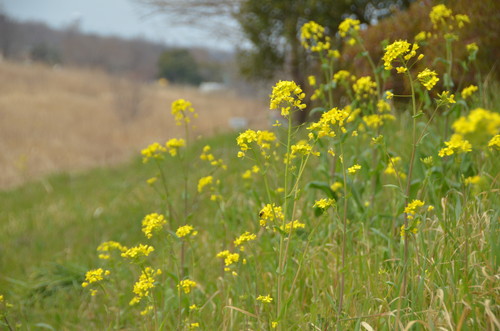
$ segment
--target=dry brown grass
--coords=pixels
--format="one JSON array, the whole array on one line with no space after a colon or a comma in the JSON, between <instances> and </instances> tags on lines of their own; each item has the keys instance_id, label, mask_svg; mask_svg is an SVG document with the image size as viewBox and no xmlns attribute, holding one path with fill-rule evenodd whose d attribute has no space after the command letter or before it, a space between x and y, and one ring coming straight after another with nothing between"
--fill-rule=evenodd
<instances>
[{"instance_id":1,"label":"dry brown grass","mask_svg":"<svg viewBox=\"0 0 500 331\"><path fill-rule=\"evenodd\" d=\"M247 117L252 128L266 126L265 112L266 104L261 100L242 99L229 92L204 94L193 88L141 84L109 76L101 72L75 69L54 69L39 65L26 65L4 61L0 66L0 152L0 188L12 187L52 172L81 170L92 167L110 165L125 161L151 142L162 142L181 133L170 116L170 103L179 98L190 100L200 115L197 121L197 134L209 135L229 130L228 118L233 117Z\"/></svg>"}]
</instances>

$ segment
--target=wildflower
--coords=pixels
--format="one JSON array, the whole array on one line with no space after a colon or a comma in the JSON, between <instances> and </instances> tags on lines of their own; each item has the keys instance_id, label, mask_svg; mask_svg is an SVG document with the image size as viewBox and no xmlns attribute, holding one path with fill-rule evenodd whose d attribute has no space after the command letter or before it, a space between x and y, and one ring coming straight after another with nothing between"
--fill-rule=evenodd
<instances>
[{"instance_id":1,"label":"wildflower","mask_svg":"<svg viewBox=\"0 0 500 331\"><path fill-rule=\"evenodd\" d=\"M149 245L139 244L138 246L132 247L128 249L121 254L122 257L131 259L135 259L148 256L150 253L154 251L154 247Z\"/></svg>"},{"instance_id":2,"label":"wildflower","mask_svg":"<svg viewBox=\"0 0 500 331\"><path fill-rule=\"evenodd\" d=\"M172 103L171 110L171 111L174 116L176 121L176 125L181 125L185 123L190 123L191 120L189 116L188 117L189 113L193 113L193 117L196 118L197 116L195 112L194 114L194 109L192 106L191 102L187 101L183 99L178 99Z\"/></svg>"},{"instance_id":3,"label":"wildflower","mask_svg":"<svg viewBox=\"0 0 500 331\"><path fill-rule=\"evenodd\" d=\"M379 113L385 113L390 112L391 108L389 103L382 99L380 99L377 103L377 109Z\"/></svg>"},{"instance_id":4,"label":"wildflower","mask_svg":"<svg viewBox=\"0 0 500 331\"><path fill-rule=\"evenodd\" d=\"M373 115L368 115L363 117L363 120L369 128L376 129L380 127L384 124L384 119L393 120L396 118L393 115L389 114L381 114L383 115L375 114L371 114Z\"/></svg>"},{"instance_id":5,"label":"wildflower","mask_svg":"<svg viewBox=\"0 0 500 331\"><path fill-rule=\"evenodd\" d=\"M142 221L142 230L147 238L151 238L153 234L153 232L161 230L163 225L167 223L164 216L160 214L156 213L151 213L153 214L146 215Z\"/></svg>"},{"instance_id":6,"label":"wildflower","mask_svg":"<svg viewBox=\"0 0 500 331\"><path fill-rule=\"evenodd\" d=\"M187 236L191 236L193 237L197 235L198 233L198 231L194 230L194 227L190 225L185 225L180 227L179 227L176 232L176 236L180 238L186 237Z\"/></svg>"},{"instance_id":7,"label":"wildflower","mask_svg":"<svg viewBox=\"0 0 500 331\"><path fill-rule=\"evenodd\" d=\"M387 167L384 172L384 173L390 175L395 175L393 176L399 175L400 178L404 179L406 178L406 174L404 174L401 170L397 169L400 167L398 167L401 162L401 157L397 156L399 157L391 157L390 162L389 161Z\"/></svg>"},{"instance_id":8,"label":"wildflower","mask_svg":"<svg viewBox=\"0 0 500 331\"><path fill-rule=\"evenodd\" d=\"M152 177L148 179L146 180L148 181L146 181L148 185L152 185L159 179L156 177Z\"/></svg>"},{"instance_id":9,"label":"wildflower","mask_svg":"<svg viewBox=\"0 0 500 331\"><path fill-rule=\"evenodd\" d=\"M416 42L422 42L431 37L432 34L430 32L422 31L418 33L414 38Z\"/></svg>"},{"instance_id":10,"label":"wildflower","mask_svg":"<svg viewBox=\"0 0 500 331\"><path fill-rule=\"evenodd\" d=\"M433 165L434 163L433 157L431 156L427 156L429 157L426 157L422 159L422 158L420 159L422 163L423 163L427 166L429 167Z\"/></svg>"},{"instance_id":11,"label":"wildflower","mask_svg":"<svg viewBox=\"0 0 500 331\"><path fill-rule=\"evenodd\" d=\"M336 192L340 190L343 186L344 185L340 182L336 182L334 183L329 187L335 192Z\"/></svg>"},{"instance_id":12,"label":"wildflower","mask_svg":"<svg viewBox=\"0 0 500 331\"><path fill-rule=\"evenodd\" d=\"M455 133L462 135L464 139L468 140L472 145L480 147L486 146L487 142L500 131L500 114L481 108L476 108L470 112L468 116L463 116L454 122L452 126Z\"/></svg>"},{"instance_id":13,"label":"wildflower","mask_svg":"<svg viewBox=\"0 0 500 331\"><path fill-rule=\"evenodd\" d=\"M144 316L152 312L154 308L154 306L152 305L148 305L145 309L140 312L140 315Z\"/></svg>"},{"instance_id":14,"label":"wildflower","mask_svg":"<svg viewBox=\"0 0 500 331\"><path fill-rule=\"evenodd\" d=\"M104 270L101 268L97 268L99 269L88 270L85 276L85 280L82 284L82 287L86 287L91 284L94 283L100 282L100 281L104 280L104 276L108 276L111 272L108 270Z\"/></svg>"},{"instance_id":15,"label":"wildflower","mask_svg":"<svg viewBox=\"0 0 500 331\"><path fill-rule=\"evenodd\" d=\"M344 109L339 109L335 107L327 112L323 113L319 121L312 123L307 129L311 131L315 131L317 133L317 137L320 138L325 137L323 136L335 137L335 133L331 126L337 125L341 128L343 127L345 122L350 114Z\"/></svg>"},{"instance_id":16,"label":"wildflower","mask_svg":"<svg viewBox=\"0 0 500 331\"><path fill-rule=\"evenodd\" d=\"M247 231L246 231L237 238L234 241L235 248L236 247L242 246L239 249L243 251L244 249L243 244L245 243L256 239L256 235Z\"/></svg>"},{"instance_id":17,"label":"wildflower","mask_svg":"<svg viewBox=\"0 0 500 331\"><path fill-rule=\"evenodd\" d=\"M242 174L242 178L245 179L250 179L252 175L252 174L251 170L247 170Z\"/></svg>"},{"instance_id":18,"label":"wildflower","mask_svg":"<svg viewBox=\"0 0 500 331\"><path fill-rule=\"evenodd\" d=\"M311 154L317 156L321 155L320 154L319 152L313 152L312 149L313 147L306 142L305 140L302 140L298 142L298 143L291 146L291 151L290 156L289 158L285 158L285 162L295 158L298 155L306 156Z\"/></svg>"},{"instance_id":19,"label":"wildflower","mask_svg":"<svg viewBox=\"0 0 500 331\"><path fill-rule=\"evenodd\" d=\"M342 82L348 82L351 78L351 81L353 77L355 80L355 76L350 74L348 71L344 70L341 70L339 71L333 75L333 81L337 83Z\"/></svg>"},{"instance_id":20,"label":"wildflower","mask_svg":"<svg viewBox=\"0 0 500 331\"><path fill-rule=\"evenodd\" d=\"M329 208L329 207L335 205L335 200L333 199L327 199L323 198L314 202L313 208L317 208L315 207L325 210ZM333 191L333 188L332 189Z\"/></svg>"},{"instance_id":21,"label":"wildflower","mask_svg":"<svg viewBox=\"0 0 500 331\"><path fill-rule=\"evenodd\" d=\"M196 310L200 309L199 308L196 304L193 304L189 306L189 310L191 311Z\"/></svg>"},{"instance_id":22,"label":"wildflower","mask_svg":"<svg viewBox=\"0 0 500 331\"><path fill-rule=\"evenodd\" d=\"M445 142L446 147L441 149L438 154L441 157L447 156L451 155L455 153L464 153L469 152L472 150L472 146L469 141L465 140L462 135L458 134L453 134L450 139L449 141Z\"/></svg>"},{"instance_id":23,"label":"wildflower","mask_svg":"<svg viewBox=\"0 0 500 331\"><path fill-rule=\"evenodd\" d=\"M439 99L437 101L439 105L448 105L456 103L455 99L454 101L454 96L453 94L449 95L450 92L448 91L444 91L440 94L438 94Z\"/></svg>"},{"instance_id":24,"label":"wildflower","mask_svg":"<svg viewBox=\"0 0 500 331\"><path fill-rule=\"evenodd\" d=\"M106 252L104 253L99 254L99 258L102 259L108 259L112 256L108 253L113 250L118 250L122 252L126 251L128 248L124 246L123 247L120 243L113 241L102 242L97 248L97 251L102 252Z\"/></svg>"},{"instance_id":25,"label":"wildflower","mask_svg":"<svg viewBox=\"0 0 500 331\"><path fill-rule=\"evenodd\" d=\"M291 233L289 232L293 229L294 230L300 228L305 228L305 224L300 222L297 220L296 220L292 222L288 222L284 227L282 226L279 228L286 233Z\"/></svg>"},{"instance_id":26,"label":"wildflower","mask_svg":"<svg viewBox=\"0 0 500 331\"><path fill-rule=\"evenodd\" d=\"M166 142L166 146L168 149L169 154L174 157L178 154L178 151L180 147L184 147L186 144L185 140L184 139L180 139L172 138Z\"/></svg>"},{"instance_id":27,"label":"wildflower","mask_svg":"<svg viewBox=\"0 0 500 331\"><path fill-rule=\"evenodd\" d=\"M162 273L160 269L154 270L150 267L146 267L141 273L138 281L134 284L133 288L133 292L135 295L133 299L129 303L129 305L134 305L138 303L145 297L149 296L150 292L155 286L155 278Z\"/></svg>"},{"instance_id":28,"label":"wildflower","mask_svg":"<svg viewBox=\"0 0 500 331\"><path fill-rule=\"evenodd\" d=\"M404 211L405 214L407 214L408 219L412 219L416 213L417 209L423 206L424 206L425 203L423 201L416 199L415 199L410 203L408 204Z\"/></svg>"},{"instance_id":29,"label":"wildflower","mask_svg":"<svg viewBox=\"0 0 500 331\"><path fill-rule=\"evenodd\" d=\"M287 117L291 109L291 107L295 107L300 110L303 110L307 106L301 102L305 98L305 94L302 90L295 82L291 81L279 81L273 88L272 94L270 96L270 110L280 109L282 116Z\"/></svg>"},{"instance_id":30,"label":"wildflower","mask_svg":"<svg viewBox=\"0 0 500 331\"><path fill-rule=\"evenodd\" d=\"M492 149L500 150L500 134L496 134L488 143L488 147Z\"/></svg>"},{"instance_id":31,"label":"wildflower","mask_svg":"<svg viewBox=\"0 0 500 331\"><path fill-rule=\"evenodd\" d=\"M433 7L429 15L431 21L433 25L434 29L439 29L439 26L442 25L446 26L447 25L446 20L451 19L452 17L452 10L448 8L443 4L440 4Z\"/></svg>"},{"instance_id":32,"label":"wildflower","mask_svg":"<svg viewBox=\"0 0 500 331\"><path fill-rule=\"evenodd\" d=\"M392 43L385 48L385 52L383 56L384 66L385 70L390 70L393 68L392 63L397 60L401 62L410 60L412 57L416 56L416 50L420 47L415 42L412 46L408 41L399 40Z\"/></svg>"},{"instance_id":33,"label":"wildflower","mask_svg":"<svg viewBox=\"0 0 500 331\"><path fill-rule=\"evenodd\" d=\"M379 144L382 143L384 136L382 135L378 135L377 137L373 137L371 140L370 144L373 145Z\"/></svg>"},{"instance_id":34,"label":"wildflower","mask_svg":"<svg viewBox=\"0 0 500 331\"><path fill-rule=\"evenodd\" d=\"M437 73L426 68L421 72L417 75L417 77L421 83L427 90L431 90L437 83L439 80L439 78L437 78Z\"/></svg>"},{"instance_id":35,"label":"wildflower","mask_svg":"<svg viewBox=\"0 0 500 331\"><path fill-rule=\"evenodd\" d=\"M403 66L398 67L396 68L396 72L401 74L406 72L407 70L407 68Z\"/></svg>"},{"instance_id":36,"label":"wildflower","mask_svg":"<svg viewBox=\"0 0 500 331\"><path fill-rule=\"evenodd\" d=\"M329 50L331 45L330 44L330 37L324 35L325 28L313 21L304 24L301 29L301 34L300 38L302 44L305 49L309 49L313 52L320 52L324 50Z\"/></svg>"},{"instance_id":37,"label":"wildflower","mask_svg":"<svg viewBox=\"0 0 500 331\"><path fill-rule=\"evenodd\" d=\"M278 324L278 322L277 321L273 321L271 322L271 326L273 329L277 328Z\"/></svg>"},{"instance_id":38,"label":"wildflower","mask_svg":"<svg viewBox=\"0 0 500 331\"><path fill-rule=\"evenodd\" d=\"M143 156L143 163L147 163L149 160L154 159L163 159L163 153L167 151L167 149L163 146L156 142L152 144L151 144L146 148L141 151L141 153Z\"/></svg>"},{"instance_id":39,"label":"wildflower","mask_svg":"<svg viewBox=\"0 0 500 331\"><path fill-rule=\"evenodd\" d=\"M377 87L376 83L372 81L370 76L363 76L358 79L353 85L353 89L358 99L365 99L372 95L376 95L376 87Z\"/></svg>"},{"instance_id":40,"label":"wildflower","mask_svg":"<svg viewBox=\"0 0 500 331\"><path fill-rule=\"evenodd\" d=\"M189 325L189 329L192 329L199 328L199 326L200 326L198 322L193 322L195 323L190 323Z\"/></svg>"},{"instance_id":41,"label":"wildflower","mask_svg":"<svg viewBox=\"0 0 500 331\"><path fill-rule=\"evenodd\" d=\"M226 250L219 252L217 255L218 258L223 258L224 260L225 266L227 267L233 264L238 262L239 260L240 255L237 253L231 253L227 250Z\"/></svg>"},{"instance_id":42,"label":"wildflower","mask_svg":"<svg viewBox=\"0 0 500 331\"><path fill-rule=\"evenodd\" d=\"M338 29L339 29L339 33L342 37L346 37L347 35L360 30L360 22L361 21L350 18L346 18L343 22L340 23Z\"/></svg>"},{"instance_id":43,"label":"wildflower","mask_svg":"<svg viewBox=\"0 0 500 331\"><path fill-rule=\"evenodd\" d=\"M470 61L474 61L476 58L477 53L479 49L476 43L475 42L466 45L466 49L469 54L468 58Z\"/></svg>"},{"instance_id":44,"label":"wildflower","mask_svg":"<svg viewBox=\"0 0 500 331\"><path fill-rule=\"evenodd\" d=\"M181 291L181 290L184 291L185 294L189 294L193 288L197 286L197 284L196 282L189 279L184 279L186 280L181 280L177 286L178 290Z\"/></svg>"},{"instance_id":45,"label":"wildflower","mask_svg":"<svg viewBox=\"0 0 500 331\"><path fill-rule=\"evenodd\" d=\"M260 218L260 225L263 226L267 226L268 221L269 222L282 221L284 220L284 215L282 211L282 207L278 206L274 204L268 204L263 207L259 213Z\"/></svg>"},{"instance_id":46,"label":"wildflower","mask_svg":"<svg viewBox=\"0 0 500 331\"><path fill-rule=\"evenodd\" d=\"M390 91L386 91L385 94L386 94L386 98L389 100L393 98L394 94Z\"/></svg>"},{"instance_id":47,"label":"wildflower","mask_svg":"<svg viewBox=\"0 0 500 331\"><path fill-rule=\"evenodd\" d=\"M476 175L477 176L473 176L465 178L464 183L465 185L469 185L476 184L480 182L481 178L480 176Z\"/></svg>"},{"instance_id":48,"label":"wildflower","mask_svg":"<svg viewBox=\"0 0 500 331\"><path fill-rule=\"evenodd\" d=\"M467 99L469 97L475 92L478 90L478 87L474 85L470 85L462 90L461 95L463 99Z\"/></svg>"},{"instance_id":49,"label":"wildflower","mask_svg":"<svg viewBox=\"0 0 500 331\"><path fill-rule=\"evenodd\" d=\"M455 15L455 20L457 24L458 28L460 28L464 27L466 23L469 24L470 22L470 17L469 19L468 15L462 14L459 14Z\"/></svg>"},{"instance_id":50,"label":"wildflower","mask_svg":"<svg viewBox=\"0 0 500 331\"><path fill-rule=\"evenodd\" d=\"M267 131L256 131L249 129L242 133L237 137L237 143L241 150L238 154L238 157L242 157L245 156L245 152L251 149L250 144L254 142L258 145L264 157L267 155L265 151L271 149L271 142L276 141L276 136L273 132Z\"/></svg>"},{"instance_id":51,"label":"wildflower","mask_svg":"<svg viewBox=\"0 0 500 331\"><path fill-rule=\"evenodd\" d=\"M355 165L349 168L348 169L348 173L351 174L355 174L359 169L360 171L361 167L359 164L355 164Z\"/></svg>"},{"instance_id":52,"label":"wildflower","mask_svg":"<svg viewBox=\"0 0 500 331\"><path fill-rule=\"evenodd\" d=\"M273 299L270 295L262 296L264 295L260 295L255 299L258 301L260 301L264 303L270 303L274 300Z\"/></svg>"},{"instance_id":53,"label":"wildflower","mask_svg":"<svg viewBox=\"0 0 500 331\"><path fill-rule=\"evenodd\" d=\"M199 179L197 188L199 193L201 193L205 187L212 184L213 182L213 177L211 176L207 176Z\"/></svg>"}]
</instances>

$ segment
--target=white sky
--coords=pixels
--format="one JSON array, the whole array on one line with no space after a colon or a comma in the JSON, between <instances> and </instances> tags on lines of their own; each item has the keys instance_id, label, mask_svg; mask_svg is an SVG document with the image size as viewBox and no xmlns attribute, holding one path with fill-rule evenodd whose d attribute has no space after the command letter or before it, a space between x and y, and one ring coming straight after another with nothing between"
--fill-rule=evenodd
<instances>
[{"instance_id":1,"label":"white sky","mask_svg":"<svg viewBox=\"0 0 500 331\"><path fill-rule=\"evenodd\" d=\"M43 22L54 28L62 28L80 18L80 27L83 32L89 32L104 35L110 35L128 38L141 37L174 46L201 46L229 50L233 49L232 42L222 39L207 31L186 27L180 27L175 24L168 24L168 18L164 16L145 16L147 10L132 0L0 0L0 7L8 15L18 20L24 21L29 20Z\"/></svg>"}]
</instances>

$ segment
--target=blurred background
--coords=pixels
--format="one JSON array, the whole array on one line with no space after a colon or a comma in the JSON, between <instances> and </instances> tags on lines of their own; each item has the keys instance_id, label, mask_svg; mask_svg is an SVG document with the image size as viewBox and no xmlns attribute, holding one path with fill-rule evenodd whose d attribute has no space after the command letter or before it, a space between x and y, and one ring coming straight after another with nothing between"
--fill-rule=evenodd
<instances>
[{"instance_id":1,"label":"blurred background","mask_svg":"<svg viewBox=\"0 0 500 331\"><path fill-rule=\"evenodd\" d=\"M384 40L411 39L421 31L429 31L431 26L428 17L430 9L438 1L381 0L107 0L0 0L0 189L5 189L53 172L79 170L122 162L137 154L143 147L154 141L162 142L179 134L169 113L171 102L179 98L189 99L200 114L195 135L207 135L250 127L256 128L269 126L268 97L271 86L279 79L293 79L308 91L307 76L318 71L317 62L302 49L298 38L301 26L310 19L326 27L335 47L343 53L337 68L350 70L357 76L371 73L363 58L353 56L360 50L344 44L336 32L339 23L346 17L354 17L362 21L362 35L373 58L381 59ZM498 80L500 43L495 27L500 23L500 2L495 0L476 1L454 0L443 2L457 13L467 13L471 18L471 24L465 28L454 51L459 58L465 44L475 42L479 45L478 62L482 81L491 82ZM442 45L429 42L429 48L437 54L442 54ZM388 82L388 88L399 88L398 82ZM459 77L463 83L478 77ZM426 63L438 69L440 63Z\"/></svg>"}]
</instances>

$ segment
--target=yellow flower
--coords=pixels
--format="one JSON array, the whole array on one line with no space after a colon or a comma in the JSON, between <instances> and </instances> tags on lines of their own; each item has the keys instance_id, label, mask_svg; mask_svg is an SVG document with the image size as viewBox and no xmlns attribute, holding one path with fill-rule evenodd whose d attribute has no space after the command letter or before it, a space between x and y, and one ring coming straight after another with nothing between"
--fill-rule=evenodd
<instances>
[{"instance_id":1,"label":"yellow flower","mask_svg":"<svg viewBox=\"0 0 500 331\"><path fill-rule=\"evenodd\" d=\"M305 49L309 49L314 52L320 52L324 50L329 50L331 45L330 44L330 37L324 35L325 28L313 21L304 24L301 29L301 34L300 38L302 44Z\"/></svg>"},{"instance_id":2,"label":"yellow flower","mask_svg":"<svg viewBox=\"0 0 500 331\"><path fill-rule=\"evenodd\" d=\"M186 144L184 139L180 139L172 138L166 142L166 147L168 148L168 152L169 152L171 156L176 156L180 147L184 147L185 145Z\"/></svg>"},{"instance_id":3,"label":"yellow flower","mask_svg":"<svg viewBox=\"0 0 500 331\"><path fill-rule=\"evenodd\" d=\"M448 105L456 103L455 99L454 101L454 96L453 94L449 95L450 92L448 91L444 91L440 94L438 94L439 99L437 100L439 105Z\"/></svg>"},{"instance_id":4,"label":"yellow flower","mask_svg":"<svg viewBox=\"0 0 500 331\"><path fill-rule=\"evenodd\" d=\"M407 70L407 68L403 66L398 67L396 69L397 73L405 73Z\"/></svg>"},{"instance_id":5,"label":"yellow flower","mask_svg":"<svg viewBox=\"0 0 500 331\"><path fill-rule=\"evenodd\" d=\"M386 94L386 98L389 100L393 98L394 96L394 95L391 91L387 91L385 92Z\"/></svg>"},{"instance_id":6,"label":"yellow flower","mask_svg":"<svg viewBox=\"0 0 500 331\"><path fill-rule=\"evenodd\" d=\"M85 280L82 284L82 287L87 287L88 285L102 281L104 278L104 276L108 276L111 272L108 270L104 270L101 268L97 268L99 269L88 270L85 276Z\"/></svg>"},{"instance_id":7,"label":"yellow flower","mask_svg":"<svg viewBox=\"0 0 500 331\"><path fill-rule=\"evenodd\" d=\"M260 219L260 225L263 226L267 226L267 222L271 222L280 221L284 220L284 215L282 211L282 207L278 206L276 206L273 202L272 206L271 204L267 204L263 207L259 213Z\"/></svg>"},{"instance_id":8,"label":"yellow flower","mask_svg":"<svg viewBox=\"0 0 500 331\"><path fill-rule=\"evenodd\" d=\"M355 79L355 76L351 75L348 71L344 70L341 70L339 71L333 75L333 81L337 83L342 82L348 82L353 76Z\"/></svg>"},{"instance_id":9,"label":"yellow flower","mask_svg":"<svg viewBox=\"0 0 500 331\"><path fill-rule=\"evenodd\" d=\"M476 184L480 182L481 178L480 176L476 175L477 176L473 176L465 178L464 183L466 185Z\"/></svg>"},{"instance_id":10,"label":"yellow flower","mask_svg":"<svg viewBox=\"0 0 500 331\"><path fill-rule=\"evenodd\" d=\"M353 89L358 99L365 99L372 95L376 95L376 88L377 86L375 82L373 82L370 76L363 76L358 79L353 85Z\"/></svg>"},{"instance_id":11,"label":"yellow flower","mask_svg":"<svg viewBox=\"0 0 500 331\"><path fill-rule=\"evenodd\" d=\"M153 234L153 232L161 230L164 224L166 224L166 221L164 216L160 214L156 213L151 213L153 214L146 215L144 219L142 221L142 230L147 238L151 238Z\"/></svg>"},{"instance_id":12,"label":"yellow flower","mask_svg":"<svg viewBox=\"0 0 500 331\"><path fill-rule=\"evenodd\" d=\"M401 157L391 157L390 161L388 163L387 167L384 171L385 174L392 175L396 176L398 173L400 178L404 179L406 178L406 174L399 169L399 165L401 162Z\"/></svg>"},{"instance_id":13,"label":"yellow flower","mask_svg":"<svg viewBox=\"0 0 500 331\"><path fill-rule=\"evenodd\" d=\"M325 210L329 208L331 206L335 205L335 200L333 199L328 199L324 198L314 202L313 208L316 207Z\"/></svg>"},{"instance_id":14,"label":"yellow flower","mask_svg":"<svg viewBox=\"0 0 500 331\"><path fill-rule=\"evenodd\" d=\"M190 323L189 325L189 329L192 329L199 328L199 326L200 326L198 322L193 322L195 323Z\"/></svg>"},{"instance_id":15,"label":"yellow flower","mask_svg":"<svg viewBox=\"0 0 500 331\"><path fill-rule=\"evenodd\" d=\"M189 310L194 311L192 310L197 310L200 308L195 304L193 304L189 306Z\"/></svg>"},{"instance_id":16,"label":"yellow flower","mask_svg":"<svg viewBox=\"0 0 500 331\"><path fill-rule=\"evenodd\" d=\"M191 236L193 237L197 235L199 231L195 231L193 226L189 225L185 225L180 227L179 227L176 232L176 236L180 238L186 237L187 236Z\"/></svg>"},{"instance_id":17,"label":"yellow flower","mask_svg":"<svg viewBox=\"0 0 500 331\"><path fill-rule=\"evenodd\" d=\"M191 102L187 101L183 99L178 99L172 103L171 111L174 116L176 121L176 125L182 125L185 123L190 123L191 120L189 116L189 113L193 113L193 117L195 118L198 116L194 113L194 109L192 106Z\"/></svg>"},{"instance_id":18,"label":"yellow flower","mask_svg":"<svg viewBox=\"0 0 500 331\"><path fill-rule=\"evenodd\" d=\"M487 143L492 137L500 132L500 114L481 108L477 108L472 110L467 117L463 116L454 122L452 126L455 133L462 135L464 139L468 140L473 145L479 147L485 147Z\"/></svg>"},{"instance_id":19,"label":"yellow flower","mask_svg":"<svg viewBox=\"0 0 500 331\"><path fill-rule=\"evenodd\" d=\"M279 228L286 233L291 233L289 232L293 229L294 230L300 228L305 228L305 224L300 222L297 220L296 220L292 222L288 222L284 227L282 226Z\"/></svg>"},{"instance_id":20,"label":"yellow flower","mask_svg":"<svg viewBox=\"0 0 500 331\"><path fill-rule=\"evenodd\" d=\"M135 295L133 299L129 303L129 305L134 305L140 302L144 297L149 296L150 292L155 286L155 277L162 274L161 269L154 270L150 267L146 267L141 273L138 281L134 284L133 291Z\"/></svg>"},{"instance_id":21,"label":"yellow flower","mask_svg":"<svg viewBox=\"0 0 500 331\"><path fill-rule=\"evenodd\" d=\"M213 182L213 177L211 176L207 176L199 179L198 186L197 188L199 193L201 193L205 187L212 184Z\"/></svg>"},{"instance_id":22,"label":"yellow flower","mask_svg":"<svg viewBox=\"0 0 500 331\"><path fill-rule=\"evenodd\" d=\"M488 143L488 147L492 149L500 150L500 134L496 134Z\"/></svg>"},{"instance_id":23,"label":"yellow flower","mask_svg":"<svg viewBox=\"0 0 500 331\"><path fill-rule=\"evenodd\" d=\"M262 296L264 295L260 295L255 299L258 301L260 301L264 303L270 303L274 300L273 299L270 295Z\"/></svg>"},{"instance_id":24,"label":"yellow flower","mask_svg":"<svg viewBox=\"0 0 500 331\"><path fill-rule=\"evenodd\" d=\"M346 37L347 35L360 30L360 22L361 21L350 18L346 18L343 22L340 23L338 28L340 33L341 37Z\"/></svg>"},{"instance_id":25,"label":"yellow flower","mask_svg":"<svg viewBox=\"0 0 500 331\"><path fill-rule=\"evenodd\" d=\"M227 267L233 264L238 262L239 260L240 255L237 253L231 253L227 250L226 250L219 252L217 255L218 258L223 258L224 260L225 266Z\"/></svg>"},{"instance_id":26,"label":"yellow flower","mask_svg":"<svg viewBox=\"0 0 500 331\"><path fill-rule=\"evenodd\" d=\"M146 180L147 184L152 185L159 179L156 177L152 177Z\"/></svg>"},{"instance_id":27,"label":"yellow flower","mask_svg":"<svg viewBox=\"0 0 500 331\"><path fill-rule=\"evenodd\" d=\"M136 259L142 257L148 256L150 253L154 251L154 247L149 245L139 244L138 246L132 247L128 249L121 254L122 257L132 259Z\"/></svg>"},{"instance_id":28,"label":"yellow flower","mask_svg":"<svg viewBox=\"0 0 500 331\"><path fill-rule=\"evenodd\" d=\"M435 71L431 71L431 70L427 68L420 72L417 76L417 77L421 83L427 90L431 90L437 83L439 80L439 78L437 78L437 74Z\"/></svg>"},{"instance_id":29,"label":"yellow flower","mask_svg":"<svg viewBox=\"0 0 500 331\"><path fill-rule=\"evenodd\" d=\"M423 201L416 199L415 199L410 203L408 204L404 211L409 219L412 219L416 213L418 208L423 207L425 203Z\"/></svg>"},{"instance_id":30,"label":"yellow flower","mask_svg":"<svg viewBox=\"0 0 500 331\"><path fill-rule=\"evenodd\" d=\"M394 61L398 61L402 63L409 60L416 55L416 50L420 47L415 42L413 45L406 41L398 40L389 45L385 48L385 52L383 56L384 66L385 70L390 70L393 68L392 64Z\"/></svg>"},{"instance_id":31,"label":"yellow flower","mask_svg":"<svg viewBox=\"0 0 500 331\"><path fill-rule=\"evenodd\" d=\"M445 142L446 147L441 149L438 154L441 157L447 156L451 155L455 153L464 153L472 151L472 146L469 141L465 140L462 135L458 134L453 134L450 139L449 141Z\"/></svg>"},{"instance_id":32,"label":"yellow flower","mask_svg":"<svg viewBox=\"0 0 500 331\"><path fill-rule=\"evenodd\" d=\"M197 284L196 282L189 279L184 279L186 280L181 280L177 286L178 290L181 291L181 290L184 291L185 294L189 294L193 288L197 286Z\"/></svg>"},{"instance_id":33,"label":"yellow flower","mask_svg":"<svg viewBox=\"0 0 500 331\"><path fill-rule=\"evenodd\" d=\"M309 78L308 79L309 85L314 87L315 85L316 87L316 80L315 76L311 75L307 77Z\"/></svg>"},{"instance_id":34,"label":"yellow flower","mask_svg":"<svg viewBox=\"0 0 500 331\"><path fill-rule=\"evenodd\" d=\"M332 126L338 126L342 129L346 120L349 118L350 113L343 109L333 108L327 112L323 113L319 121L313 123L306 129L313 131L317 133L317 137L320 138L327 136L331 137L335 137L335 133Z\"/></svg>"},{"instance_id":35,"label":"yellow flower","mask_svg":"<svg viewBox=\"0 0 500 331\"><path fill-rule=\"evenodd\" d=\"M302 111L307 106L301 102L305 98L305 94L302 90L295 82L291 81L279 81L273 88L272 93L270 97L270 110L279 109L282 116L287 117L290 112L292 106Z\"/></svg>"},{"instance_id":36,"label":"yellow flower","mask_svg":"<svg viewBox=\"0 0 500 331\"><path fill-rule=\"evenodd\" d=\"M255 240L256 239L256 235L247 231L246 231L237 238L234 241L234 243L235 247L242 246L244 243ZM240 250L243 250L243 247L241 247Z\"/></svg>"},{"instance_id":37,"label":"yellow flower","mask_svg":"<svg viewBox=\"0 0 500 331\"><path fill-rule=\"evenodd\" d=\"M463 99L467 99L469 97L475 92L478 90L478 87L474 85L470 85L462 90L461 95Z\"/></svg>"},{"instance_id":38,"label":"yellow flower","mask_svg":"<svg viewBox=\"0 0 500 331\"><path fill-rule=\"evenodd\" d=\"M271 147L271 142L276 141L276 136L273 132L267 131L256 131L249 129L242 133L237 137L237 144L240 148L240 152L238 152L238 157L242 157L245 156L245 152L251 149L250 144L254 142L259 146L262 155L266 157L266 150L269 150Z\"/></svg>"},{"instance_id":39,"label":"yellow flower","mask_svg":"<svg viewBox=\"0 0 500 331\"><path fill-rule=\"evenodd\" d=\"M141 153L143 156L143 163L147 163L150 159L162 159L163 157L163 153L167 151L167 149L163 146L156 142L155 142L146 148L141 151Z\"/></svg>"},{"instance_id":40,"label":"yellow flower","mask_svg":"<svg viewBox=\"0 0 500 331\"><path fill-rule=\"evenodd\" d=\"M108 259L111 257L110 256L109 252L113 250L118 250L122 252L125 252L128 248L124 246L123 247L120 243L113 241L102 242L97 248L97 251L101 252L105 252L100 254L99 253L99 258L102 259Z\"/></svg>"},{"instance_id":41,"label":"yellow flower","mask_svg":"<svg viewBox=\"0 0 500 331\"><path fill-rule=\"evenodd\" d=\"M340 190L343 186L344 185L340 182L336 182L334 183L329 187L335 192L336 192Z\"/></svg>"},{"instance_id":42,"label":"yellow flower","mask_svg":"<svg viewBox=\"0 0 500 331\"><path fill-rule=\"evenodd\" d=\"M443 4L440 4L433 7L429 15L431 21L433 25L434 29L438 29L440 25L442 25L446 26L447 24L447 20L452 18L452 10L448 8Z\"/></svg>"},{"instance_id":43,"label":"yellow flower","mask_svg":"<svg viewBox=\"0 0 500 331\"><path fill-rule=\"evenodd\" d=\"M349 168L348 169L349 174L355 174L359 169L360 171L361 167L359 164L356 164L351 167Z\"/></svg>"}]
</instances>

